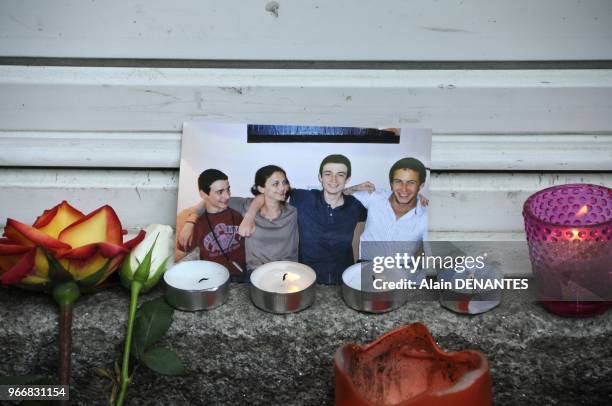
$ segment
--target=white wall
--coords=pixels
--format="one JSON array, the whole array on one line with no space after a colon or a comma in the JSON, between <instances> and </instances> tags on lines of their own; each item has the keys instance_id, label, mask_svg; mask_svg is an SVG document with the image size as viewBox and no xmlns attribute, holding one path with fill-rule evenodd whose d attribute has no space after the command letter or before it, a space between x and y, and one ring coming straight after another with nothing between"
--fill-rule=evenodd
<instances>
[{"instance_id":1,"label":"white wall","mask_svg":"<svg viewBox=\"0 0 612 406\"><path fill-rule=\"evenodd\" d=\"M126 227L135 228L151 222L173 223L176 203L181 126L185 120L204 119L214 122L416 127L433 129L431 193L431 226L435 233L462 238L522 238L521 205L530 193L551 185L572 182L590 182L612 186L612 70L610 62L592 62L612 59L612 1L553 0L529 1L440 0L279 1L278 17L265 9L267 1L256 2L199 0L168 3L159 1L108 1L104 2L5 0L0 3L0 223L8 216L27 222L63 198L88 211L107 201L117 209ZM426 64L422 61L461 61L462 65ZM273 69L253 68L253 61L263 60ZM287 69L287 64L301 60L300 69ZM323 60L334 69L314 69ZM222 60L245 61L236 65ZM128 58L112 60L81 58Z\"/></svg>"},{"instance_id":2,"label":"white wall","mask_svg":"<svg viewBox=\"0 0 612 406\"><path fill-rule=\"evenodd\" d=\"M264 60L387 60L398 61L549 60L603 60L612 58L612 3L607 0L363 0L278 0L276 13L268 10L269 0L177 0L170 2L162 0L116 0L94 1L70 0L3 0L0 4L0 51L3 55L57 57Z\"/></svg>"}]
</instances>

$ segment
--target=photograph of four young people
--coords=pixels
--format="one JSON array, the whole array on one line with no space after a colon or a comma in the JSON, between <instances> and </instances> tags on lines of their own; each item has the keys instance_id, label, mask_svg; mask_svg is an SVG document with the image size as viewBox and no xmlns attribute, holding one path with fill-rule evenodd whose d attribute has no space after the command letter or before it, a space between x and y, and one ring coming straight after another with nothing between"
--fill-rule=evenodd
<instances>
[{"instance_id":1,"label":"photograph of four young people","mask_svg":"<svg viewBox=\"0 0 612 406\"><path fill-rule=\"evenodd\" d=\"M346 186L351 176L351 162L345 155L334 154L324 158L320 164L318 177L323 190L292 189L285 170L275 165L267 165L257 170L251 191L254 198L231 197L229 178L217 168L204 170L198 177L199 194L202 200L196 205L182 211L177 222L177 251L180 257L199 248L199 258L223 264L229 271L233 282L247 282L251 271L263 264L273 261L296 261L310 266L316 273L318 284L340 284L342 272L355 262L352 245L356 225L365 220L365 227L359 241L422 241L427 239L427 199L419 194L426 180L426 167L416 158L403 158L393 164L389 171L389 189L378 190L369 180L350 187Z\"/></svg>"}]
</instances>

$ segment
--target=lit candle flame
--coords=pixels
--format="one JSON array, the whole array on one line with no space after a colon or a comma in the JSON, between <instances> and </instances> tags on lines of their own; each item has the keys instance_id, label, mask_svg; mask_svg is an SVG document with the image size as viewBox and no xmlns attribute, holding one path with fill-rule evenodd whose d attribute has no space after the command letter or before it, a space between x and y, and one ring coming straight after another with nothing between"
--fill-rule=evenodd
<instances>
[{"instance_id":1,"label":"lit candle flame","mask_svg":"<svg viewBox=\"0 0 612 406\"><path fill-rule=\"evenodd\" d=\"M575 228L573 228L572 231L572 239L579 239L579 230Z\"/></svg>"},{"instance_id":2,"label":"lit candle flame","mask_svg":"<svg viewBox=\"0 0 612 406\"><path fill-rule=\"evenodd\" d=\"M286 281L291 282L296 281L300 279L300 275L290 272L288 272L283 275L283 281Z\"/></svg>"},{"instance_id":3,"label":"lit candle flame","mask_svg":"<svg viewBox=\"0 0 612 406\"><path fill-rule=\"evenodd\" d=\"M588 208L587 205L583 205L578 211L576 214L576 217L581 217L585 216L588 212Z\"/></svg>"}]
</instances>

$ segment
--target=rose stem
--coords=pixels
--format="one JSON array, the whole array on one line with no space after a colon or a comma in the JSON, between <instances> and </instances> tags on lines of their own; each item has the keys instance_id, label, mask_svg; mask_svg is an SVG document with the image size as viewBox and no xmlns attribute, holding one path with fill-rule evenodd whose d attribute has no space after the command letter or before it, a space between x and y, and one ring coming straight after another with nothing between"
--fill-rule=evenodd
<instances>
[{"instance_id":1,"label":"rose stem","mask_svg":"<svg viewBox=\"0 0 612 406\"><path fill-rule=\"evenodd\" d=\"M119 396L116 405L119 406L123 405L128 386L130 384L129 371L129 360L132 341L134 321L135 321L135 316L137 305L137 301L142 285L140 281L133 280L131 283L131 296L129 317L124 349L124 354L121 372L120 382L121 384Z\"/></svg>"},{"instance_id":2,"label":"rose stem","mask_svg":"<svg viewBox=\"0 0 612 406\"><path fill-rule=\"evenodd\" d=\"M55 286L53 293L53 297L58 304L60 312L59 319L59 377L60 385L70 385L71 360L72 338L72 316L73 304L80 295L80 288L73 282L65 282ZM68 401L63 401L62 404L68 404Z\"/></svg>"}]
</instances>

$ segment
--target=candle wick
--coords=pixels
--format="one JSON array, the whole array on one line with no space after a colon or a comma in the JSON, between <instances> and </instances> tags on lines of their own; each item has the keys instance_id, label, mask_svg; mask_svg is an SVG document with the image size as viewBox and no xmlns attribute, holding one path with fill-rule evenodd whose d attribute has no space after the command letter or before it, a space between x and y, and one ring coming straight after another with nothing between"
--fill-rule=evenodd
<instances>
[{"instance_id":1,"label":"candle wick","mask_svg":"<svg viewBox=\"0 0 612 406\"><path fill-rule=\"evenodd\" d=\"M284 273L283 276L282 280L285 281L286 275L287 277L287 273Z\"/></svg>"},{"instance_id":2,"label":"candle wick","mask_svg":"<svg viewBox=\"0 0 612 406\"><path fill-rule=\"evenodd\" d=\"M208 278L205 277L201 278L198 282L198 283L202 283L200 282L210 279Z\"/></svg>"}]
</instances>

